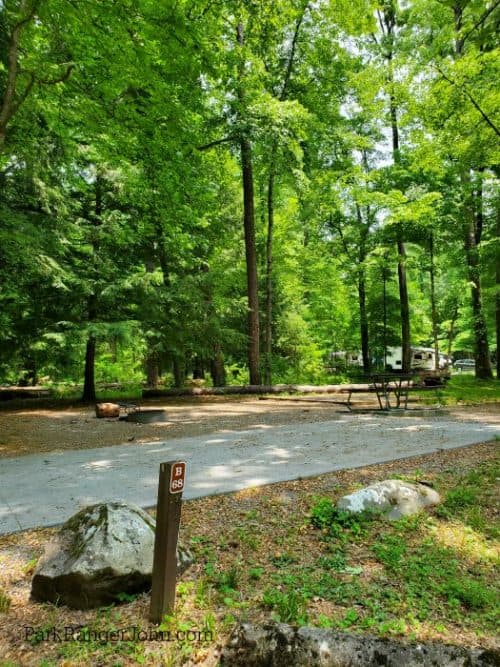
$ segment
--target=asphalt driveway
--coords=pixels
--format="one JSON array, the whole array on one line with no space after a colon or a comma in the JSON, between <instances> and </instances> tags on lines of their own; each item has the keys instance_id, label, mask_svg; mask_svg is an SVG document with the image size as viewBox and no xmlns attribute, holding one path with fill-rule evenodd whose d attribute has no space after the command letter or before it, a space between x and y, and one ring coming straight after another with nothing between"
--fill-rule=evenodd
<instances>
[{"instance_id":1,"label":"asphalt driveway","mask_svg":"<svg viewBox=\"0 0 500 667\"><path fill-rule=\"evenodd\" d=\"M146 507L156 504L159 463L171 460L186 460L187 470L184 499L188 499L321 474L329 472L460 447L493 439L500 431L497 424L474 420L466 421L440 417L431 413L421 416L374 414L346 414L332 421L283 425L259 425L247 430L220 430L204 436L173 439L162 442L135 444L0 459L0 534L61 523L86 504L121 499Z\"/></svg>"}]
</instances>

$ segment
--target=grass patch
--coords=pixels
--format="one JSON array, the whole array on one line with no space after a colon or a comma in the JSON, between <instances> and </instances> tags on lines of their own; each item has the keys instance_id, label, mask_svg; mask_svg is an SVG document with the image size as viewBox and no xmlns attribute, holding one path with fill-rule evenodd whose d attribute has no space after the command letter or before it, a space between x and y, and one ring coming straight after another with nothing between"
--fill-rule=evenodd
<instances>
[{"instance_id":1,"label":"grass patch","mask_svg":"<svg viewBox=\"0 0 500 667\"><path fill-rule=\"evenodd\" d=\"M500 401L500 381L496 380L484 380L478 379L473 375L454 375L447 383L445 387L439 388L438 393L441 405L474 404L488 402L496 402Z\"/></svg>"},{"instance_id":2,"label":"grass patch","mask_svg":"<svg viewBox=\"0 0 500 667\"><path fill-rule=\"evenodd\" d=\"M123 383L120 388L101 388L98 383L96 386L97 401L111 401L109 402L124 400L138 400L142 398L142 385L139 383ZM82 395L83 387L78 385L53 384L50 388L51 397L55 399L64 399L79 400Z\"/></svg>"},{"instance_id":3,"label":"grass patch","mask_svg":"<svg viewBox=\"0 0 500 667\"><path fill-rule=\"evenodd\" d=\"M0 591L0 613L7 613L9 610L11 602L10 598L1 588Z\"/></svg>"}]
</instances>

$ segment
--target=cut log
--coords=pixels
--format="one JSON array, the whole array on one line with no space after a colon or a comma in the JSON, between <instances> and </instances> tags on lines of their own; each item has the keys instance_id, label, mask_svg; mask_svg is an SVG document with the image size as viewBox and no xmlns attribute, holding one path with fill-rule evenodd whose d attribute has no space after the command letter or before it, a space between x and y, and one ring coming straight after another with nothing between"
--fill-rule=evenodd
<instances>
[{"instance_id":1,"label":"cut log","mask_svg":"<svg viewBox=\"0 0 500 667\"><path fill-rule=\"evenodd\" d=\"M97 418L116 418L120 416L120 407L118 404L110 403L97 403L95 409Z\"/></svg>"}]
</instances>

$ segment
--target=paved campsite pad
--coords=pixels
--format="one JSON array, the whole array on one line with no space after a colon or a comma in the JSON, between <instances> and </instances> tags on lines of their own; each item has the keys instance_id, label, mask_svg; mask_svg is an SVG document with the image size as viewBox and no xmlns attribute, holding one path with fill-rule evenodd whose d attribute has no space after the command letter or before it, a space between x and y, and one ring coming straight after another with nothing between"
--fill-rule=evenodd
<instances>
[{"instance_id":1,"label":"paved campsite pad","mask_svg":"<svg viewBox=\"0 0 500 667\"><path fill-rule=\"evenodd\" d=\"M499 433L498 414L470 415L467 420L436 415L431 410L418 416L377 413L350 415L337 411L327 420L319 420L308 410L293 408L295 419L288 419L292 412L285 406L271 422L262 417L269 403L249 400L219 404L219 414L229 404L241 414L250 413L253 423L243 430L211 427L213 432L195 437L173 438L166 441L56 452L3 460L0 472L0 533L60 523L86 504L121 499L149 507L155 503L159 462L180 458L189 462L184 498L189 499L318 474L459 447L492 439Z\"/></svg>"}]
</instances>

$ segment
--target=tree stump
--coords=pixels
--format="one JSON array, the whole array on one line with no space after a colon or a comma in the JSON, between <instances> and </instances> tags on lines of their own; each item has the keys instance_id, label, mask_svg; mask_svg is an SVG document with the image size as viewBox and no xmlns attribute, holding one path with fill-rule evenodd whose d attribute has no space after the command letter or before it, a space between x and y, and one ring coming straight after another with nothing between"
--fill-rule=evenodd
<instances>
[{"instance_id":1,"label":"tree stump","mask_svg":"<svg viewBox=\"0 0 500 667\"><path fill-rule=\"evenodd\" d=\"M120 413L120 407L118 404L110 403L99 403L95 405L96 415L97 418L115 418L119 417Z\"/></svg>"}]
</instances>

